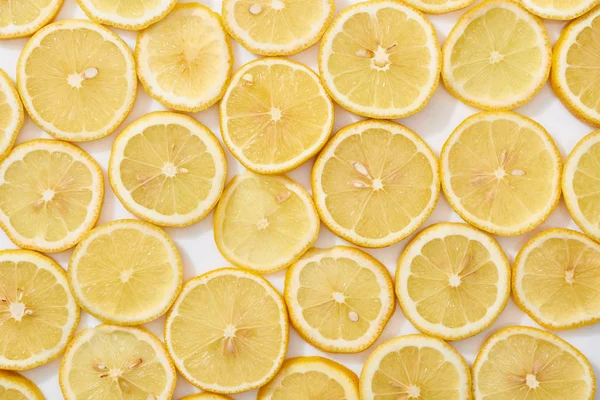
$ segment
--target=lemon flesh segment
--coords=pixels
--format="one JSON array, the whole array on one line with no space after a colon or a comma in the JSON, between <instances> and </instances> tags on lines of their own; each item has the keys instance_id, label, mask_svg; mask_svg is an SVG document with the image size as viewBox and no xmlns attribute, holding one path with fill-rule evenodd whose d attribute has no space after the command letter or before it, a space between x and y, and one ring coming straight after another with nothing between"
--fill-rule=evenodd
<instances>
[{"instance_id":1,"label":"lemon flesh segment","mask_svg":"<svg viewBox=\"0 0 600 400\"><path fill-rule=\"evenodd\" d=\"M25 37L34 33L42 27L53 20L63 4L63 0L7 0L0 3L0 39L8 39Z\"/></svg>"},{"instance_id":2,"label":"lemon flesh segment","mask_svg":"<svg viewBox=\"0 0 600 400\"><path fill-rule=\"evenodd\" d=\"M270 380L280 368L287 350L289 329L287 312L283 300L277 291L262 277L240 269L226 268L213 271L195 278L185 284L183 290L168 314L165 324L165 341L169 352L178 370L188 381L205 390L220 393L236 393L253 389L263 385Z\"/></svg>"},{"instance_id":3,"label":"lemon flesh segment","mask_svg":"<svg viewBox=\"0 0 600 400\"><path fill-rule=\"evenodd\" d=\"M444 341L425 335L408 335L395 338L379 346L367 359L363 367L360 377L360 400L423 399L444 399L467 400L471 399L471 377L469 369L465 361L459 353Z\"/></svg>"},{"instance_id":4,"label":"lemon flesh segment","mask_svg":"<svg viewBox=\"0 0 600 400\"><path fill-rule=\"evenodd\" d=\"M0 398L7 400L46 400L42 393L36 385L28 379L19 374L7 371L0 371Z\"/></svg>"},{"instance_id":5,"label":"lemon flesh segment","mask_svg":"<svg viewBox=\"0 0 600 400\"><path fill-rule=\"evenodd\" d=\"M124 41L107 28L87 20L64 20L49 25L36 33L27 43L20 56L17 66L17 85L26 110L36 124L41 128L59 139L71 141L88 141L103 137L113 132L129 113L135 100L137 83L133 56Z\"/></svg>"},{"instance_id":6,"label":"lemon flesh segment","mask_svg":"<svg viewBox=\"0 0 600 400\"><path fill-rule=\"evenodd\" d=\"M398 1L386 0L378 0L359 3L345 9L339 14L323 37L319 54L319 68L324 85L335 101L348 110L360 115L373 118L388 119L403 118L414 114L424 107L431 97L438 84L441 65L441 54L434 27L420 12Z\"/></svg>"},{"instance_id":7,"label":"lemon flesh segment","mask_svg":"<svg viewBox=\"0 0 600 400\"><path fill-rule=\"evenodd\" d=\"M116 0L77 0L77 2L84 11L88 17L96 22L128 30L138 30L143 29L156 22L164 18L170 12L177 2L177 0L130 0L126 1Z\"/></svg>"},{"instance_id":8,"label":"lemon flesh segment","mask_svg":"<svg viewBox=\"0 0 600 400\"><path fill-rule=\"evenodd\" d=\"M165 106L179 111L197 112L205 109L216 103L223 95L232 70L233 58L230 44L219 15L213 12L208 8L197 3L177 4L166 18L143 31L138 35L135 52L138 76L148 94Z\"/></svg>"},{"instance_id":9,"label":"lemon flesh segment","mask_svg":"<svg viewBox=\"0 0 600 400\"><path fill-rule=\"evenodd\" d=\"M474 0L406 0L406 3L415 8L425 13L440 14L449 12L464 8L472 4Z\"/></svg>"},{"instance_id":10,"label":"lemon flesh segment","mask_svg":"<svg viewBox=\"0 0 600 400\"><path fill-rule=\"evenodd\" d=\"M1 68L0 71L0 161L4 158L12 148L15 141L24 121L24 113L22 104L18 94L9 77Z\"/></svg>"},{"instance_id":11,"label":"lemon flesh segment","mask_svg":"<svg viewBox=\"0 0 600 400\"><path fill-rule=\"evenodd\" d=\"M97 220L103 200L104 191L102 171L96 162L84 151L68 143L54 140L37 139L18 145L0 164L0 225L15 244L21 247L46 252L60 252L72 247L80 241L84 234L92 228Z\"/></svg>"},{"instance_id":12,"label":"lemon flesh segment","mask_svg":"<svg viewBox=\"0 0 600 400\"><path fill-rule=\"evenodd\" d=\"M557 20L570 20L580 16L586 13L596 5L599 3L595 0L524 0L520 0L520 3L530 12L543 18Z\"/></svg>"},{"instance_id":13,"label":"lemon flesh segment","mask_svg":"<svg viewBox=\"0 0 600 400\"><path fill-rule=\"evenodd\" d=\"M0 369L17 370L27 370L50 362L61 354L75 331L79 320L79 310L69 289L66 273L54 260L35 252L23 250L0 250L0 321L3 339L0 344Z\"/></svg>"},{"instance_id":14,"label":"lemon flesh segment","mask_svg":"<svg viewBox=\"0 0 600 400\"><path fill-rule=\"evenodd\" d=\"M231 36L250 52L261 55L270 56L295 54L315 44L321 37L331 21L335 8L334 0L223 0L222 12L225 26Z\"/></svg>"},{"instance_id":15,"label":"lemon flesh segment","mask_svg":"<svg viewBox=\"0 0 600 400\"><path fill-rule=\"evenodd\" d=\"M292 324L305 340L324 351L348 353L356 353L369 347L380 335L394 311L395 303L392 280L386 268L374 258L360 250L344 246L338 246L326 249L311 249L288 269L284 295Z\"/></svg>"},{"instance_id":16,"label":"lemon flesh segment","mask_svg":"<svg viewBox=\"0 0 600 400\"><path fill-rule=\"evenodd\" d=\"M549 75L551 60L551 49L547 31L540 20L511 0L489 0L464 13L450 33L443 47L443 62L442 77L447 88L458 98L465 103L488 110L509 110L529 102L545 83Z\"/></svg>"},{"instance_id":17,"label":"lemon flesh segment","mask_svg":"<svg viewBox=\"0 0 600 400\"><path fill-rule=\"evenodd\" d=\"M79 244L71 258L68 271L74 295L81 306L97 318L120 325L138 325L155 319L166 312L178 295L182 279L182 265L180 257L174 244L164 231L150 224L136 220L120 220L103 225L92 230Z\"/></svg>"},{"instance_id":18,"label":"lemon flesh segment","mask_svg":"<svg viewBox=\"0 0 600 400\"><path fill-rule=\"evenodd\" d=\"M396 277L396 292L405 315L417 329L425 333L447 340L457 340L473 336L480 332L492 324L505 308L510 292L510 266L504 253L494 238L466 224L448 223L439 223L420 232L405 249L399 259Z\"/></svg>"},{"instance_id":19,"label":"lemon flesh segment","mask_svg":"<svg viewBox=\"0 0 600 400\"><path fill-rule=\"evenodd\" d=\"M226 189L216 209L214 224L214 237L221 254L236 266L252 270L259 273L269 273L285 268L298 259L317 239L320 222L312 199L302 187L287 177L281 176L265 176L247 172L235 177Z\"/></svg>"},{"instance_id":20,"label":"lemon flesh segment","mask_svg":"<svg viewBox=\"0 0 600 400\"><path fill-rule=\"evenodd\" d=\"M59 380L63 395L66 400L80 400L96 398L116 399L121 398L166 400L171 398L176 384L176 372L161 341L149 332L141 328L100 325L82 331L73 339L65 353L60 367Z\"/></svg>"},{"instance_id":21,"label":"lemon flesh segment","mask_svg":"<svg viewBox=\"0 0 600 400\"><path fill-rule=\"evenodd\" d=\"M266 385L260 388L256 400L287 400L293 398L299 400L324 399L331 400L358 400L358 378L356 374L337 362L321 357L298 357L285 360L277 375Z\"/></svg>"},{"instance_id":22,"label":"lemon flesh segment","mask_svg":"<svg viewBox=\"0 0 600 400\"><path fill-rule=\"evenodd\" d=\"M437 161L433 152L417 134L405 127L391 122L370 120L356 123L343 128L333 137L316 159L312 172L312 187L318 211L324 223L337 235L357 245L368 247L384 247L395 243L408 236L426 220L436 205L440 187Z\"/></svg>"},{"instance_id":23,"label":"lemon flesh segment","mask_svg":"<svg viewBox=\"0 0 600 400\"><path fill-rule=\"evenodd\" d=\"M441 155L442 188L452 208L467 222L487 232L505 236L518 235L533 229L546 219L555 208L560 196L561 157L555 144L544 128L532 120L511 112L482 112L468 118L456 128L444 145Z\"/></svg>"},{"instance_id":24,"label":"lemon flesh segment","mask_svg":"<svg viewBox=\"0 0 600 400\"><path fill-rule=\"evenodd\" d=\"M109 179L114 192L126 208L141 219L163 226L185 226L193 224L207 215L218 201L224 186L227 173L227 163L224 153L217 140L210 130L189 116L170 112L155 112L146 115L137 120L120 133L113 145L109 165Z\"/></svg>"},{"instance_id":25,"label":"lemon flesh segment","mask_svg":"<svg viewBox=\"0 0 600 400\"><path fill-rule=\"evenodd\" d=\"M519 398L547 400L558 399L593 400L595 391L595 378L591 365L584 355L565 341L551 333L528 327L508 327L497 332L485 342L473 365L474 395L475 400L511 400Z\"/></svg>"},{"instance_id":26,"label":"lemon flesh segment","mask_svg":"<svg viewBox=\"0 0 600 400\"><path fill-rule=\"evenodd\" d=\"M224 141L234 156L245 166L252 171L269 174L286 172L296 167L313 156L323 147L332 131L334 111L333 104L315 73L304 65L283 59L262 59L246 64L237 71L220 104L221 128Z\"/></svg>"}]
</instances>

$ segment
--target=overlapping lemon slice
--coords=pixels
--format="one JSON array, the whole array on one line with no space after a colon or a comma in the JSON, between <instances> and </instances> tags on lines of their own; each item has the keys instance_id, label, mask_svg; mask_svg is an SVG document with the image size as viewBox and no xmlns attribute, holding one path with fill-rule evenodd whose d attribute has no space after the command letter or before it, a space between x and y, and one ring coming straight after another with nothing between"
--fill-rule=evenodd
<instances>
[{"instance_id":1,"label":"overlapping lemon slice","mask_svg":"<svg viewBox=\"0 0 600 400\"><path fill-rule=\"evenodd\" d=\"M12 148L15 141L24 121L24 113L22 104L19 96L8 75L0 68L0 161L4 158Z\"/></svg>"},{"instance_id":2,"label":"overlapping lemon slice","mask_svg":"<svg viewBox=\"0 0 600 400\"><path fill-rule=\"evenodd\" d=\"M138 30L143 29L167 16L177 2L177 0L129 0L125 1L117 0L77 0L77 2L84 11L88 17L96 22L128 30Z\"/></svg>"},{"instance_id":3,"label":"overlapping lemon slice","mask_svg":"<svg viewBox=\"0 0 600 400\"><path fill-rule=\"evenodd\" d=\"M530 12L544 18L558 20L570 20L584 14L598 4L598 0L579 0L575 1L569 0L554 0L550 1L546 0L520 0L521 4Z\"/></svg>"},{"instance_id":4,"label":"overlapping lemon slice","mask_svg":"<svg viewBox=\"0 0 600 400\"><path fill-rule=\"evenodd\" d=\"M440 14L449 12L464 8L468 6L474 2L474 0L406 0L405 2L410 5L423 12L427 13L436 14Z\"/></svg>"},{"instance_id":5,"label":"overlapping lemon slice","mask_svg":"<svg viewBox=\"0 0 600 400\"><path fill-rule=\"evenodd\" d=\"M28 379L21 375L13 372L5 371L0 371L0 398L7 400L45 400L44 396L38 387Z\"/></svg>"},{"instance_id":6,"label":"overlapping lemon slice","mask_svg":"<svg viewBox=\"0 0 600 400\"><path fill-rule=\"evenodd\" d=\"M9 0L0 2L0 39L8 39L24 37L31 35L54 19L63 4L63 0Z\"/></svg>"}]
</instances>

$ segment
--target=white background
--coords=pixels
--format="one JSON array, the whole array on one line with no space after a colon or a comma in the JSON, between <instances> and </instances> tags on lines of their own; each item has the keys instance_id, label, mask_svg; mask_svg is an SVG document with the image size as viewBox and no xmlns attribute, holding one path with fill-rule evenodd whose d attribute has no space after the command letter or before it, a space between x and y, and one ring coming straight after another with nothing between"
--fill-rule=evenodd
<instances>
[{"instance_id":1,"label":"white background","mask_svg":"<svg viewBox=\"0 0 600 400\"><path fill-rule=\"evenodd\" d=\"M462 103L450 95L441 83L428 105L418 114L398 121L420 134L438 156L444 141L459 123L478 110ZM567 156L577 142L594 129L579 121L565 109L547 84L530 103L515 110L542 124L555 140L563 157ZM181 253L184 264L184 281L205 272L228 265L227 261L221 256L213 240L213 213L192 227L167 229ZM125 126L146 113L164 108L146 94L140 83L134 109L124 123L111 135L103 139L79 145L101 164L105 176L106 194L99 224L117 219L133 217L121 205L114 195L107 180L106 170L111 146L116 136ZM537 325L517 308L511 298L506 309L492 327L474 337L451 344L471 363L484 340L499 328L514 325ZM597 375L600 371L600 324L557 333L579 349L589 358ZM564 227L577 229L562 200L557 209L541 226L532 232L514 238L498 238L511 263L520 248L536 233L551 227ZM307 344L292 329L288 357L303 355L319 355L328 357L346 365L358 374L370 350L354 355L337 355L324 353ZM57 378L60 359L24 374L38 384L48 399L62 399ZM16 61L27 39L0 41L0 66L15 81ZM375 346L397 336L417 332L405 318L398 305L394 314ZM393 277L398 257L410 238L388 248L367 251L384 263ZM429 17L436 27L440 44L444 41L450 30L464 10L459 10L452 13ZM461 221L440 194L439 204L425 225L443 221ZM220 138L217 106L192 115L208 127ZM17 144L39 137L49 137L27 117L17 140ZM66 0L57 19L86 18L74 0ZM317 71L318 45L289 58L305 63ZM309 190L311 160L288 174ZM362 118L336 107L334 132L345 126ZM346 243L331 233L322 224L317 246L324 247ZM235 58L234 70L255 57L232 40ZM179 377L174 399L200 391ZM545 21L552 43L556 42L564 23L553 21ZM125 40L133 51L135 45L136 33L111 28ZM226 150L229 166L229 179L243 170L241 166ZM146 325L149 329L162 338L164 317ZM266 276L282 292L285 271ZM79 329L97 325L98 321L83 312ZM67 266L71 251L52 255L63 267ZM221 0L198 0L220 14ZM15 248L14 244L0 231L0 249ZM336 0L337 11L359 1L355 0ZM234 396L237 399L254 399L257 395L255 391Z\"/></svg>"}]
</instances>

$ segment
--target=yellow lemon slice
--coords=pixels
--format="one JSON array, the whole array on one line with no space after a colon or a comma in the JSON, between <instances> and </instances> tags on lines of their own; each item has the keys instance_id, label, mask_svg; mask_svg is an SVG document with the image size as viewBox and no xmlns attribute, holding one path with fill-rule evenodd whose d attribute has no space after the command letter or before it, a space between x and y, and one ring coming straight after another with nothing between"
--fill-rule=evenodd
<instances>
[{"instance_id":1,"label":"yellow lemon slice","mask_svg":"<svg viewBox=\"0 0 600 400\"><path fill-rule=\"evenodd\" d=\"M221 395L205 392L203 393L187 396L181 399L182 400L231 400L231 397Z\"/></svg>"},{"instance_id":2,"label":"yellow lemon slice","mask_svg":"<svg viewBox=\"0 0 600 400\"><path fill-rule=\"evenodd\" d=\"M509 110L529 102L542 87L548 79L551 61L551 49L548 34L542 22L512 0L488 0L464 13L453 28L443 46L443 62L442 77L447 89L460 100L472 106L490 110Z\"/></svg>"},{"instance_id":3,"label":"yellow lemon slice","mask_svg":"<svg viewBox=\"0 0 600 400\"><path fill-rule=\"evenodd\" d=\"M408 335L395 338L377 347L368 357L362 369L360 377L360 400L409 399L446 399L471 400L471 375L466 362L456 350L444 341L425 335Z\"/></svg>"},{"instance_id":4,"label":"yellow lemon slice","mask_svg":"<svg viewBox=\"0 0 600 400\"><path fill-rule=\"evenodd\" d=\"M329 352L355 353L366 349L379 337L395 309L395 301L392 280L386 268L378 261L366 253L354 248L343 246L336 246L328 249L311 249L289 268L286 276L284 296L290 315L291 322L302 337L316 347Z\"/></svg>"},{"instance_id":5,"label":"yellow lemon slice","mask_svg":"<svg viewBox=\"0 0 600 400\"><path fill-rule=\"evenodd\" d=\"M178 252L173 242L164 231L148 223L136 220L118 220L98 227L89 232L76 248L71 258L68 270L71 286L78 302L87 312L102 320L121 325L138 325L155 319L164 314L174 301L180 290L182 279L182 263Z\"/></svg>"},{"instance_id":6,"label":"yellow lemon slice","mask_svg":"<svg viewBox=\"0 0 600 400\"><path fill-rule=\"evenodd\" d=\"M24 113L22 104L19 96L8 75L0 68L0 161L4 158L12 148L15 141L24 121Z\"/></svg>"},{"instance_id":7,"label":"yellow lemon slice","mask_svg":"<svg viewBox=\"0 0 600 400\"><path fill-rule=\"evenodd\" d=\"M285 268L302 256L317 239L320 222L312 199L300 185L285 176L265 176L247 172L234 178L227 187L216 209L214 220L214 237L221 254L235 265L261 273L269 273Z\"/></svg>"},{"instance_id":8,"label":"yellow lemon slice","mask_svg":"<svg viewBox=\"0 0 600 400\"><path fill-rule=\"evenodd\" d=\"M0 398L7 400L45 400L45 397L36 385L28 379L19 374L7 371L0 371Z\"/></svg>"},{"instance_id":9,"label":"yellow lemon slice","mask_svg":"<svg viewBox=\"0 0 600 400\"><path fill-rule=\"evenodd\" d=\"M171 399L176 384L176 372L161 341L149 332L141 328L101 325L94 328L85 329L73 339L65 353L60 366L59 383L65 400L112 399L147 399L166 400Z\"/></svg>"},{"instance_id":10,"label":"yellow lemon slice","mask_svg":"<svg viewBox=\"0 0 600 400\"><path fill-rule=\"evenodd\" d=\"M533 229L545 220L556 207L560 197L561 156L552 138L541 125L530 119L512 112L483 112L469 117L458 126L445 143L440 156L442 185L445 195L455 212L472 225L491 233L506 236L518 235Z\"/></svg>"},{"instance_id":11,"label":"yellow lemon slice","mask_svg":"<svg viewBox=\"0 0 600 400\"><path fill-rule=\"evenodd\" d=\"M81 7L89 18L98 23L109 25L119 28L129 30L138 30L143 29L167 16L177 2L177 0L130 0L126 1L116 0L77 0L78 5Z\"/></svg>"},{"instance_id":12,"label":"yellow lemon slice","mask_svg":"<svg viewBox=\"0 0 600 400\"><path fill-rule=\"evenodd\" d=\"M113 32L102 26L86 20L64 20L49 25L37 32L27 43L20 56L17 66L17 85L25 107L29 115L40 128L59 139L73 141L87 141L97 139L111 134L127 116L132 108L136 95L137 81L132 54L125 42Z\"/></svg>"},{"instance_id":13,"label":"yellow lemon slice","mask_svg":"<svg viewBox=\"0 0 600 400\"><path fill-rule=\"evenodd\" d=\"M399 259L396 274L396 292L404 314L416 328L425 333L447 340L457 340L473 336L490 326L505 308L510 294L510 266L504 252L493 237L466 224L448 223L439 223L420 232L404 250Z\"/></svg>"},{"instance_id":14,"label":"yellow lemon slice","mask_svg":"<svg viewBox=\"0 0 600 400\"><path fill-rule=\"evenodd\" d=\"M575 1L567 0L520 0L521 4L530 12L546 19L563 20L570 20L584 14L599 3L597 0L579 0Z\"/></svg>"},{"instance_id":15,"label":"yellow lemon slice","mask_svg":"<svg viewBox=\"0 0 600 400\"><path fill-rule=\"evenodd\" d=\"M69 289L66 273L55 261L39 253L23 250L2 250L0 254L0 320L2 328L2 340L0 344L0 369L17 370L28 370L47 363L58 357L64 350L74 333L79 321L79 309Z\"/></svg>"},{"instance_id":16,"label":"yellow lemon slice","mask_svg":"<svg viewBox=\"0 0 600 400\"><path fill-rule=\"evenodd\" d=\"M475 400L511 400L519 398L533 398L541 400L566 399L575 400L593 400L595 391L595 379L592 367L584 355L562 339L550 333L533 328L519 326L505 328L492 335L484 344L473 365L473 388Z\"/></svg>"},{"instance_id":17,"label":"yellow lemon slice","mask_svg":"<svg viewBox=\"0 0 600 400\"><path fill-rule=\"evenodd\" d=\"M325 224L337 235L357 245L365 247L385 247L397 242L414 232L428 217L435 207L440 189L437 160L430 148L416 133L396 123L384 121L369 120L352 124L340 130L328 143L315 161L312 172L312 187L318 212Z\"/></svg>"},{"instance_id":18,"label":"yellow lemon slice","mask_svg":"<svg viewBox=\"0 0 600 400\"><path fill-rule=\"evenodd\" d=\"M19 144L0 164L0 225L15 244L21 247L46 252L60 252L72 247L93 227L98 219L104 196L104 187L102 171L92 157L77 147L68 143L54 140L38 139Z\"/></svg>"},{"instance_id":19,"label":"yellow lemon slice","mask_svg":"<svg viewBox=\"0 0 600 400\"><path fill-rule=\"evenodd\" d=\"M0 2L0 39L9 39L29 36L53 20L58 13L63 3L63 0L9 0Z\"/></svg>"},{"instance_id":20,"label":"yellow lemon slice","mask_svg":"<svg viewBox=\"0 0 600 400\"><path fill-rule=\"evenodd\" d=\"M166 18L143 31L138 35L135 52L138 76L148 94L163 105L180 111L197 112L208 108L217 102L223 95L232 70L233 58L230 43L219 16L208 8L197 3L177 4Z\"/></svg>"},{"instance_id":21,"label":"yellow lemon slice","mask_svg":"<svg viewBox=\"0 0 600 400\"><path fill-rule=\"evenodd\" d=\"M114 192L125 207L138 217L155 224L166 226L187 226L199 221L209 213L217 202L224 187L227 174L227 165L225 155L218 141L211 131L190 116L169 112L153 112L137 120L121 132L114 142L109 163L109 179Z\"/></svg>"},{"instance_id":22,"label":"yellow lemon slice","mask_svg":"<svg viewBox=\"0 0 600 400\"><path fill-rule=\"evenodd\" d=\"M319 54L319 68L324 85L335 101L348 110L366 117L386 119L395 119L413 115L423 108L433 94L438 84L441 65L441 54L434 27L420 12L398 1L392 0L372 0L358 3L341 11L323 37Z\"/></svg>"},{"instance_id":23,"label":"yellow lemon slice","mask_svg":"<svg viewBox=\"0 0 600 400\"><path fill-rule=\"evenodd\" d=\"M285 400L289 399L302 400L322 399L333 400L358 400L358 378L355 373L338 363L322 357L297 357L286 360L277 375L266 385L260 388L256 400Z\"/></svg>"},{"instance_id":24,"label":"yellow lemon slice","mask_svg":"<svg viewBox=\"0 0 600 400\"><path fill-rule=\"evenodd\" d=\"M289 328L286 308L282 298L266 279L252 273L238 269L224 268L197 277L186 283L180 295L169 312L165 324L165 341L169 352L179 372L191 383L205 390L220 393L234 393L246 391L259 387L271 380L281 366L287 350Z\"/></svg>"},{"instance_id":25,"label":"yellow lemon slice","mask_svg":"<svg viewBox=\"0 0 600 400\"><path fill-rule=\"evenodd\" d=\"M472 4L475 0L405 0L406 3L419 10L426 13L436 14L440 14L449 12L464 8Z\"/></svg>"},{"instance_id":26,"label":"yellow lemon slice","mask_svg":"<svg viewBox=\"0 0 600 400\"><path fill-rule=\"evenodd\" d=\"M323 147L332 131L334 120L333 104L323 87L317 74L302 64L279 58L264 58L247 63L237 71L220 104L221 132L225 143L235 157L247 168L255 172L271 174L285 172L295 168L316 154Z\"/></svg>"}]
</instances>

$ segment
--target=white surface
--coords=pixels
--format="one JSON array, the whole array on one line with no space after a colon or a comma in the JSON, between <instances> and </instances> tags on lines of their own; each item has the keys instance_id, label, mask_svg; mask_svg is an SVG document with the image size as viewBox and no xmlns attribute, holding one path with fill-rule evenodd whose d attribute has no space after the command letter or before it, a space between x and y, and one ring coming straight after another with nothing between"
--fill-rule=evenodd
<instances>
[{"instance_id":1,"label":"white surface","mask_svg":"<svg viewBox=\"0 0 600 400\"><path fill-rule=\"evenodd\" d=\"M440 85L429 104L417 115L397 121L418 132L438 155L445 140L455 127L468 116L478 111L454 98ZM556 141L564 158L579 140L594 129L578 121L565 109L547 84L530 103L515 110L542 124ZM212 214L192 227L166 229L179 248L184 262L184 280L188 279L210 270L229 265L217 249L212 238ZM518 308L511 300L504 312L491 328L472 338L452 343L468 361L472 362L485 338L502 327L513 325L537 325ZM123 125L110 136L93 142L81 144L102 166L105 175L111 145L116 135L125 126L149 111L164 109L161 105L150 99L139 85L135 108ZM593 326L557 333L579 349L591 360L597 375L600 371L600 323ZM560 205L547 221L534 231L518 237L499 239L511 262L522 245L537 232L552 227L576 228L561 199ZM370 350L354 355L334 355L321 352L306 343L292 330L288 356L309 355L322 355L342 363L358 373ZM61 399L57 376L60 360L24 373L40 386L47 399ZM27 39L0 41L0 65L14 81L17 58ZM375 346L396 336L417 332L405 318L398 305L395 313ZM106 181L106 196L99 223L132 216L123 208L114 195ZM405 240L389 248L367 251L387 266L392 275L395 271L397 259L407 242ZM440 42L444 40L457 19L465 10L438 16L429 16L437 30ZM440 195L440 202L425 226L442 221L461 221ZM192 115L219 136L218 112L216 105L208 110ZM49 137L27 117L17 143L40 137ZM74 0L66 0L58 19L86 18ZM288 175L309 189L311 160ZM318 45L290 58L307 64L316 70ZM336 107L335 131L361 118ZM317 246L324 247L345 243L322 226ZM235 70L254 57L232 40L235 57ZM174 399L199 391L179 377ZM545 21L553 44L558 37L564 23ZM228 151L229 178L243 170ZM162 338L164 317L146 326ZM124 38L133 50L136 33L112 29ZM267 277L282 292L284 271ZM83 312L79 328L97 325L98 321ZM65 267L72 252L68 251L51 256ZM0 249L15 248L8 238L0 231ZM221 0L198 0L220 13ZM336 0L338 10L359 1L355 0ZM237 399L255 399L255 391L233 396Z\"/></svg>"}]
</instances>

